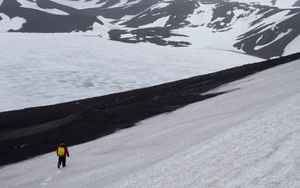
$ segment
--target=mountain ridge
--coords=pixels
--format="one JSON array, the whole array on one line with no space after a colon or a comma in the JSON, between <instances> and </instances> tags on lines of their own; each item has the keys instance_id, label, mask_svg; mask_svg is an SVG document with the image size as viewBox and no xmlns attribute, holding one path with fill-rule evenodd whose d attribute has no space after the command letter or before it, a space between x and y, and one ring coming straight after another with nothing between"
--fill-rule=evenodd
<instances>
[{"instance_id":1,"label":"mountain ridge","mask_svg":"<svg viewBox=\"0 0 300 188\"><path fill-rule=\"evenodd\" d=\"M154 0L152 1L138 0L124 1L72 1L42 0L31 1L25 0L4 0L0 6L0 31L5 32L11 32L72 33L77 32L81 33L90 32L96 35L112 40L131 43L147 42L159 45L168 46L186 47L191 46L202 48L206 48L211 46L226 50L232 50L244 52L248 54L267 59L290 54L285 48L296 40L300 33L300 29L297 24L300 14L299 1L293 0L292 7L286 8L277 7L272 5L281 4L280 1L271 1L268 6L265 0L262 4L254 3L245 3L245 1L227 1L219 0L215 1L195 0L181 1L177 0L167 1ZM15 23L19 26L12 28L8 27L11 25L14 18L23 19L23 22ZM1 29L1 19L3 23Z\"/></svg>"}]
</instances>

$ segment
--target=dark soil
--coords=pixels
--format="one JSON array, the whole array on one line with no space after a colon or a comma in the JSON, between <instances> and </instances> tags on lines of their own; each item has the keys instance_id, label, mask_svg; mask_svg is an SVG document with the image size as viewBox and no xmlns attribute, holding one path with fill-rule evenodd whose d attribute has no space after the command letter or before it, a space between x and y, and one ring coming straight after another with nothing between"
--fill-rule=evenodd
<instances>
[{"instance_id":1,"label":"dark soil","mask_svg":"<svg viewBox=\"0 0 300 188\"><path fill-rule=\"evenodd\" d=\"M98 97L47 106L38 107L0 113L0 166L20 161L46 153L55 151L57 146L64 139L69 146L87 142L112 133L118 130L134 126L138 122L145 119L162 113L169 112L186 105L213 97L222 93L211 95L202 95L202 93L228 83L275 66L289 62L300 58L300 53L280 58L233 68L213 73L146 88L119 93Z\"/></svg>"}]
</instances>

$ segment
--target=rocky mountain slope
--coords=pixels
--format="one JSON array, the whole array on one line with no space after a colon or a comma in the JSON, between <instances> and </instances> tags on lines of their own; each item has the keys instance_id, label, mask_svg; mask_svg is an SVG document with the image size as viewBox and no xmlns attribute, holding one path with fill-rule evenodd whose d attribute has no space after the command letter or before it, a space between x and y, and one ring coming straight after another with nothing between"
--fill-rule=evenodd
<instances>
[{"instance_id":1,"label":"rocky mountain slope","mask_svg":"<svg viewBox=\"0 0 300 188\"><path fill-rule=\"evenodd\" d=\"M181 47L193 46L199 48L212 48L239 51L266 59L289 54L286 48L294 43L298 37L300 32L298 21L300 17L300 4L298 0L291 0L287 1L279 0L250 1L238 0L171 0L80 0L73 1L66 0L1 0L0 5L0 32L39 32L44 33L67 32L89 32L113 40L132 43L144 42Z\"/></svg>"}]
</instances>

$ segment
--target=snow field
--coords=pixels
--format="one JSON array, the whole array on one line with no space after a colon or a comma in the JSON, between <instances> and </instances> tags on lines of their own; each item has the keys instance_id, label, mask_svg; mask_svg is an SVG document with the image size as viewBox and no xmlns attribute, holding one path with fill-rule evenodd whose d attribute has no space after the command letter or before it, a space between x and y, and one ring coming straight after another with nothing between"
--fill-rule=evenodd
<instances>
[{"instance_id":1,"label":"snow field","mask_svg":"<svg viewBox=\"0 0 300 188\"><path fill-rule=\"evenodd\" d=\"M0 100L1 104L0 111L12 110L44 105L54 104L74 100L98 96L150 86L208 73L249 63L261 61L261 59L232 52L209 50L201 50L194 48L180 48L164 47L151 44L130 44L111 41L94 36L86 36L75 34L34 34L4 33L0 35L0 48L5 50L0 51L1 60L0 65L0 84L2 88L0 94L3 98Z\"/></svg>"},{"instance_id":2,"label":"snow field","mask_svg":"<svg viewBox=\"0 0 300 188\"><path fill-rule=\"evenodd\" d=\"M79 187L150 187L253 187L300 187L299 169L300 163L299 115L300 103L300 60L270 69L226 85L208 93L228 91L229 92L207 100L189 105L173 112L160 115L140 122L136 126L90 142L69 148L71 157L67 159L67 167L61 170L56 169L56 157L55 152L1 168L0 181L4 187Z\"/></svg>"},{"instance_id":3,"label":"snow field","mask_svg":"<svg viewBox=\"0 0 300 188\"><path fill-rule=\"evenodd\" d=\"M160 162L153 166L130 177L118 182L109 187L140 187L144 185L147 187L199 187L199 185L206 187L300 187L299 171L300 161L299 139L300 131L299 123L300 117L299 111L300 107L300 99L299 82L300 76L293 74L287 79L287 75L293 72L298 72L291 70L300 66L299 61L284 70L279 68L261 73L259 78L251 76L214 91L216 92L233 91L229 93L197 104L192 105L187 109L186 113L196 114L196 111L200 117L197 121L193 120L189 121L198 124L202 128L206 126L215 128L220 124L221 126L214 130L214 133L220 133L213 137L210 133L211 138L194 146L187 150L177 154L172 157ZM184 114L180 110L174 113L176 117L180 116L184 120L190 119L181 115ZM206 121L205 117L211 120L211 124ZM198 128L192 128L196 133ZM179 123L183 127L188 125ZM183 137L179 136L182 140L186 140ZM282 75L275 78L274 75ZM198 136L204 136L198 132ZM210 108L212 101L214 105ZM192 138L185 138L190 141ZM206 114L202 116L204 110ZM222 133L222 129L227 130ZM290 83L291 85L283 84Z\"/></svg>"}]
</instances>

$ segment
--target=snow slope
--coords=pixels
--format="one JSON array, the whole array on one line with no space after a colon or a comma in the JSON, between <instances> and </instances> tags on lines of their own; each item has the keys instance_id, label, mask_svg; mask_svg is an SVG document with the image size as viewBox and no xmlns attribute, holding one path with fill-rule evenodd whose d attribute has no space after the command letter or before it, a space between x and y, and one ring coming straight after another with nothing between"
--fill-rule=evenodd
<instances>
[{"instance_id":1,"label":"snow slope","mask_svg":"<svg viewBox=\"0 0 300 188\"><path fill-rule=\"evenodd\" d=\"M299 36L291 42L285 49L285 53L283 55L291 54L296 53L300 51L300 36Z\"/></svg>"},{"instance_id":2,"label":"snow slope","mask_svg":"<svg viewBox=\"0 0 300 188\"><path fill-rule=\"evenodd\" d=\"M25 161L0 168L0 179L2 187L22 187L26 188L45 187L149 187L270 187L300 187L300 128L299 124L300 116L300 60L293 62L270 69L231 83L208 93L229 91L228 93L200 102L190 105L168 114L163 114L141 122L136 126L99 139L88 143L69 148L71 156L68 160L67 168L57 169L55 152L44 155Z\"/></svg>"},{"instance_id":3,"label":"snow slope","mask_svg":"<svg viewBox=\"0 0 300 188\"><path fill-rule=\"evenodd\" d=\"M36 106L52 104L124 91L168 82L202 74L209 73L244 64L256 62L260 61L261 59L238 53L205 49L189 48L177 48L157 46L152 44L132 44L110 41L94 36L86 36L67 34L36 34L2 33L0 36L0 48L5 50L0 51L1 60L0 65L0 83L1 87L0 94L1 97L0 102L1 104L0 111L4 111Z\"/></svg>"},{"instance_id":4,"label":"snow slope","mask_svg":"<svg viewBox=\"0 0 300 188\"><path fill-rule=\"evenodd\" d=\"M177 30L178 33L183 34L189 36L188 38L179 36L171 37L174 41L179 41L181 40L190 42L192 46L202 48L230 50L238 50L232 45L233 41L238 41L242 39L241 34L253 31L253 33L247 37L249 38L253 35L266 32L269 30L276 30L278 26L277 25L295 16L295 13L292 13L292 10L285 10L271 16L263 17L269 13L267 12L264 14L259 14L260 10L258 9L249 15L245 16L247 12L239 9L235 9L228 12L229 14L234 13L231 23L226 23L226 18L221 17L216 20L212 21L213 10L215 7L215 5L209 4L202 4L199 8L195 10L193 14L192 14L186 19L195 25L204 26L213 23L221 22L225 27L216 31L214 28L208 27L184 27ZM288 35L292 30L287 29L287 31L280 34L278 37L271 41L262 45L257 45L253 50L258 50L268 46L269 45ZM264 19L263 23L257 24L250 24L255 22L259 19ZM299 43L296 43L294 51L299 51ZM286 55L288 54L292 54L290 49L284 49ZM261 37L257 39L256 43L260 42ZM239 18L244 14L245 18Z\"/></svg>"}]
</instances>

